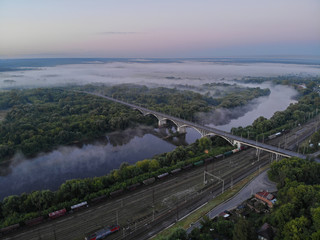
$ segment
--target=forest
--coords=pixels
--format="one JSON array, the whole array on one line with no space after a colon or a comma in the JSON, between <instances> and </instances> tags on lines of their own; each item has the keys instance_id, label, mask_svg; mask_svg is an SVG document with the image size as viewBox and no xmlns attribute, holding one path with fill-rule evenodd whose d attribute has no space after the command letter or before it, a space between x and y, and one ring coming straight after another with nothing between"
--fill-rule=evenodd
<instances>
[{"instance_id":1,"label":"forest","mask_svg":"<svg viewBox=\"0 0 320 240\"><path fill-rule=\"evenodd\" d=\"M27 157L32 157L41 152L50 151L61 145L65 145L95 139L113 131L121 130L141 124L150 125L156 125L156 119L152 117L145 117L136 111L98 97L77 92L71 88L66 90L54 88L46 89L14 90L0 92L0 110L7 110L7 114L0 123L0 162L8 160L17 152L21 152ZM176 89L162 88L149 88L138 85L119 85L111 87L90 85L80 88L92 91L103 90L107 95L133 103L140 104L155 110L189 120L194 120L195 113L208 111L212 106L221 107L232 107L229 95L217 100L191 91L181 91ZM250 90L250 98L270 93L268 89L247 89L237 97L244 99L242 103L249 101L245 96Z\"/></svg>"},{"instance_id":2,"label":"forest","mask_svg":"<svg viewBox=\"0 0 320 240\"><path fill-rule=\"evenodd\" d=\"M0 109L9 109L4 119L0 124L0 162L9 159L16 152L21 151L25 156L30 157L40 152L53 150L56 146L71 144L80 141L95 139L109 132L140 124L156 124L155 119L148 117L144 117L139 113L133 110L118 104L96 97L90 95L56 89L34 89L30 90L15 90L0 93Z\"/></svg>"}]
</instances>

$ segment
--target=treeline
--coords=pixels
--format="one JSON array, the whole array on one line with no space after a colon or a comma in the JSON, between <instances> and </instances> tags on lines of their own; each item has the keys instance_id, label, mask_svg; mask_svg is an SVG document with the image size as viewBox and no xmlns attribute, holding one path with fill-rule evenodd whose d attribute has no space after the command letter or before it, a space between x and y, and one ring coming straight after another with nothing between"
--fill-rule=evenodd
<instances>
[{"instance_id":1,"label":"treeline","mask_svg":"<svg viewBox=\"0 0 320 240\"><path fill-rule=\"evenodd\" d=\"M222 139L216 138L212 140L208 138L202 138L194 143L185 147L180 146L171 152L158 155L151 159L140 161L133 165L122 163L118 170L114 170L109 174L104 176L92 178L69 180L62 184L57 191L41 190L43 191L35 191L31 193L11 196L5 198L0 204L0 228L7 226L40 216L45 215L56 210L62 209L83 201L87 201L105 195L109 195L110 193L120 189L125 190L130 186L136 183L140 183L144 180L198 161L228 151L233 148L231 145L225 146L226 142Z\"/></svg>"},{"instance_id":2,"label":"treeline","mask_svg":"<svg viewBox=\"0 0 320 240\"><path fill-rule=\"evenodd\" d=\"M288 85L297 85L315 83L319 85L320 83L320 77L318 76L314 76L292 75L286 75L286 76L266 77L244 77L238 82L249 83L258 83L271 82L275 84Z\"/></svg>"},{"instance_id":3,"label":"treeline","mask_svg":"<svg viewBox=\"0 0 320 240\"><path fill-rule=\"evenodd\" d=\"M320 95L316 92L312 92L308 94L303 96L299 99L298 103L292 104L285 110L276 112L270 119L265 119L267 118L261 116L254 121L251 125L244 127L232 128L231 132L236 135L241 136L252 139L261 141L271 135L279 131L291 129L300 124L304 123L319 113L320 105Z\"/></svg>"},{"instance_id":4,"label":"treeline","mask_svg":"<svg viewBox=\"0 0 320 240\"><path fill-rule=\"evenodd\" d=\"M278 188L277 201L271 214L264 219L277 229L276 235L276 239L292 239L311 240L320 239L320 164L306 160L295 158L291 158L289 159L284 159L278 162L273 163L269 172L268 173L270 179L278 183Z\"/></svg>"},{"instance_id":5,"label":"treeline","mask_svg":"<svg viewBox=\"0 0 320 240\"><path fill-rule=\"evenodd\" d=\"M270 213L251 213L244 218L240 216L234 216L231 220L227 220L221 217L212 221L206 215L201 221L201 228L196 228L188 235L184 229L179 228L172 232L170 236L158 238L162 240L173 240L177 239L186 240L227 239L240 240L257 240L257 230L265 223L270 224L275 231L275 240L316 240L320 239L320 164L318 163L296 158L282 159L281 161L272 163L271 168L268 173L270 179L278 183L277 201Z\"/></svg>"},{"instance_id":6,"label":"treeline","mask_svg":"<svg viewBox=\"0 0 320 240\"><path fill-rule=\"evenodd\" d=\"M258 87L256 88L248 88L244 90L235 91L235 92L225 95L227 96L222 97L217 108L232 108L246 105L250 101L256 98L263 96L267 96L271 93L269 89L261 89Z\"/></svg>"},{"instance_id":7,"label":"treeline","mask_svg":"<svg viewBox=\"0 0 320 240\"><path fill-rule=\"evenodd\" d=\"M103 135L107 132L123 129L138 124L156 124L155 119L148 117L144 117L138 112L121 105L106 100L95 96L57 89L34 89L30 90L15 90L0 93L0 110L9 109L4 120L0 124L0 161L10 158L15 152L20 151L26 156L30 157L42 151L49 151L60 145L64 145L80 141L94 139Z\"/></svg>"},{"instance_id":8,"label":"treeline","mask_svg":"<svg viewBox=\"0 0 320 240\"><path fill-rule=\"evenodd\" d=\"M103 94L134 104L184 119L191 121L193 121L195 113L200 112L207 112L214 108L231 108L247 104L250 100L262 96L270 95L270 89L250 88L245 88L237 87L237 91L230 91L230 93L218 98L214 98L206 94L202 94L189 90L181 90L174 88L167 88L163 87L151 88L144 86L132 84L122 84L110 87L108 86L99 86L89 85L79 88L88 91L98 91ZM203 89L210 90L217 85L203 85L200 89L205 90ZM235 86L227 84L223 84L230 87L235 88ZM193 89L190 85L189 89ZM218 84L219 87L222 84Z\"/></svg>"}]
</instances>

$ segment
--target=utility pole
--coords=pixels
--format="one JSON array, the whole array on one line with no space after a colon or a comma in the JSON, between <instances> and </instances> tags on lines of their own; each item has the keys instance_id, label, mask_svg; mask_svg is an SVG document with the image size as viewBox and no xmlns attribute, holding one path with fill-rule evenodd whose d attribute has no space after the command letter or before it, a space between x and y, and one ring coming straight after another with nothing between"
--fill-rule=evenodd
<instances>
[{"instance_id":1,"label":"utility pole","mask_svg":"<svg viewBox=\"0 0 320 240\"><path fill-rule=\"evenodd\" d=\"M224 180L222 180L222 193L224 193Z\"/></svg>"},{"instance_id":2,"label":"utility pole","mask_svg":"<svg viewBox=\"0 0 320 240\"><path fill-rule=\"evenodd\" d=\"M119 225L118 220L118 208L116 211L116 221L117 225Z\"/></svg>"},{"instance_id":3,"label":"utility pole","mask_svg":"<svg viewBox=\"0 0 320 240\"><path fill-rule=\"evenodd\" d=\"M152 202L154 206L155 201L155 197L154 188L152 190Z\"/></svg>"},{"instance_id":4,"label":"utility pole","mask_svg":"<svg viewBox=\"0 0 320 240\"><path fill-rule=\"evenodd\" d=\"M231 176L231 186L230 187L232 191L233 188L233 176Z\"/></svg>"},{"instance_id":5,"label":"utility pole","mask_svg":"<svg viewBox=\"0 0 320 240\"><path fill-rule=\"evenodd\" d=\"M53 230L54 235L54 239L57 240L56 235L55 224L53 224L54 229Z\"/></svg>"},{"instance_id":6,"label":"utility pole","mask_svg":"<svg viewBox=\"0 0 320 240\"><path fill-rule=\"evenodd\" d=\"M155 217L155 201L154 192L154 188L152 188L152 198L153 204L152 202L153 214L152 221L154 221Z\"/></svg>"},{"instance_id":7,"label":"utility pole","mask_svg":"<svg viewBox=\"0 0 320 240\"><path fill-rule=\"evenodd\" d=\"M179 205L178 203L176 208L177 210L176 215L177 213L176 220L177 222L179 219Z\"/></svg>"}]
</instances>

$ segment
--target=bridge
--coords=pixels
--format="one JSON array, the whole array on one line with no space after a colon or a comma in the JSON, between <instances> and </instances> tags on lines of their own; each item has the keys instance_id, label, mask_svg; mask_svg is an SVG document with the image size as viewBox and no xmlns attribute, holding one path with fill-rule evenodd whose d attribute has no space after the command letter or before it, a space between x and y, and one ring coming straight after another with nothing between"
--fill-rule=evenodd
<instances>
[{"instance_id":1,"label":"bridge","mask_svg":"<svg viewBox=\"0 0 320 240\"><path fill-rule=\"evenodd\" d=\"M210 136L218 136L223 138L227 141L232 145L237 145L239 149L241 145L245 145L261 150L276 154L276 156L291 157L296 157L306 159L306 156L302 154L284 149L259 142L234 135L230 133L214 128L202 125L175 117L162 113L155 111L139 106L132 104L116 99L100 94L83 91L80 92L97 96L104 98L109 100L129 107L139 111L145 116L147 115L151 115L155 116L158 120L159 126L163 125L169 120L173 122L177 127L177 131L181 133L185 133L187 128L189 127L194 129L200 133L201 137Z\"/></svg>"}]
</instances>

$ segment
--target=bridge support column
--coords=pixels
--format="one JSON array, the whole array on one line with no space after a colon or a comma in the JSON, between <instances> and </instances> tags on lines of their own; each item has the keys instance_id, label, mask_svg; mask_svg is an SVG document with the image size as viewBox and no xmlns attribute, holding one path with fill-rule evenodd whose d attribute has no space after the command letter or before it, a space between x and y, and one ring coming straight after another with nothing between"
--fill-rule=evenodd
<instances>
[{"instance_id":1,"label":"bridge support column","mask_svg":"<svg viewBox=\"0 0 320 240\"><path fill-rule=\"evenodd\" d=\"M233 144L238 146L237 147L239 150L241 147L241 143L237 141L234 141Z\"/></svg>"},{"instance_id":2,"label":"bridge support column","mask_svg":"<svg viewBox=\"0 0 320 240\"><path fill-rule=\"evenodd\" d=\"M180 133L186 133L186 127L177 127L177 131Z\"/></svg>"},{"instance_id":3,"label":"bridge support column","mask_svg":"<svg viewBox=\"0 0 320 240\"><path fill-rule=\"evenodd\" d=\"M167 120L165 119L160 119L158 122L158 126L160 127L166 124L167 122Z\"/></svg>"}]
</instances>

